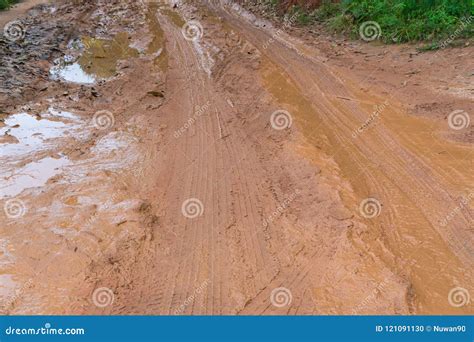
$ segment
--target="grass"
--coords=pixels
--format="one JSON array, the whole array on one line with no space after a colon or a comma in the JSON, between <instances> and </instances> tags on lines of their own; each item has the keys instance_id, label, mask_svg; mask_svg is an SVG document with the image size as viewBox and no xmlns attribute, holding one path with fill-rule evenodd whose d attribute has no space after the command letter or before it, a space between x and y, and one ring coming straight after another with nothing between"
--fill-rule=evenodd
<instances>
[{"instance_id":1,"label":"grass","mask_svg":"<svg viewBox=\"0 0 474 342\"><path fill-rule=\"evenodd\" d=\"M0 10L4 10L9 8L10 6L16 2L18 2L18 0L0 0Z\"/></svg>"},{"instance_id":2,"label":"grass","mask_svg":"<svg viewBox=\"0 0 474 342\"><path fill-rule=\"evenodd\" d=\"M474 9L472 0L343 0L337 4L329 0L324 0L322 5L317 9L310 11L299 5L295 5L288 9L289 13L296 14L296 22L300 25L306 25L316 22L324 22L332 31L351 35L355 38L359 38L359 29L362 23L369 21L374 21L379 25L381 30L379 39L387 43L402 42L427 41L435 45L445 45L457 39L473 37L474 29Z\"/></svg>"}]
</instances>

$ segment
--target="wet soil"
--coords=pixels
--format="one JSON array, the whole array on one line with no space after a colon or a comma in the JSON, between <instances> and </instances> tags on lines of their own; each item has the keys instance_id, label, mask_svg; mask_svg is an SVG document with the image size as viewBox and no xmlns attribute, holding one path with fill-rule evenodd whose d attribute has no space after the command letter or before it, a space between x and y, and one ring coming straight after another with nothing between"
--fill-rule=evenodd
<instances>
[{"instance_id":1,"label":"wet soil","mask_svg":"<svg viewBox=\"0 0 474 342\"><path fill-rule=\"evenodd\" d=\"M411 46L383 46L354 42L296 28L283 27L228 2L185 1L172 6L159 1L123 2L66 1L38 6L18 17L25 27L25 38L16 42L0 37L0 204L0 305L3 314L472 314L469 300L453 306L452 289L463 288L462 295L473 294L472 175L472 125L453 130L448 117L454 110L472 114L471 46L421 54ZM284 303L276 302L275 291L279 291Z\"/></svg>"}]
</instances>

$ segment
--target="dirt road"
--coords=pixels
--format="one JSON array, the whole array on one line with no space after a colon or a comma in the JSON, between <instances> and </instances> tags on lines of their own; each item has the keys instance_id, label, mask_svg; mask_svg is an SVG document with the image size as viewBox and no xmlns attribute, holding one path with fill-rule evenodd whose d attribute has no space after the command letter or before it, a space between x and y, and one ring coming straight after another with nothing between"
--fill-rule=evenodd
<instances>
[{"instance_id":1,"label":"dirt road","mask_svg":"<svg viewBox=\"0 0 474 342\"><path fill-rule=\"evenodd\" d=\"M471 47L411 58L410 71L393 69L387 77L387 66L366 56L380 54L387 64L405 58L398 48L329 41L322 33L310 39L303 33L262 19L230 2L176 2L175 6L158 2L85 2L78 7L77 2L43 6L23 19L24 40L0 42L8 47L0 56L11 67L4 72L1 92L0 161L2 214L0 296L4 313L48 314L472 314L474 240L472 229L472 127L468 124L473 107ZM54 35L48 25L64 25L63 36ZM30 48L39 35L45 52ZM30 56L21 65L16 64L18 54Z\"/></svg>"}]
</instances>

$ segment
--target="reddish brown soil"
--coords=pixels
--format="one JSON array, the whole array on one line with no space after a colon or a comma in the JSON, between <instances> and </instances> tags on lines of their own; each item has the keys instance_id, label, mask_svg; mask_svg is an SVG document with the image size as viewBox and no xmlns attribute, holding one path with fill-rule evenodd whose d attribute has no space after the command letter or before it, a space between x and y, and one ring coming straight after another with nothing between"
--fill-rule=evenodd
<instances>
[{"instance_id":1,"label":"reddish brown soil","mask_svg":"<svg viewBox=\"0 0 474 342\"><path fill-rule=\"evenodd\" d=\"M253 16L242 9L189 1L174 9L156 2L133 4L116 1L83 7L73 35L94 46L98 42L83 37L107 38L119 45L117 33L129 31L128 45L138 50L116 62L101 44L98 57L83 64L98 72L113 67L112 76L88 86L48 80L46 89L23 95L27 108L16 105L17 98L5 101L1 127L10 128L0 141L1 189L14 185L23 188L16 196L1 196L2 206L10 199L19 200L26 210L19 218L0 213L2 233L0 298L4 313L27 314L472 314L472 304L452 305L450 291L459 287L473 295L472 174L472 125L458 131L449 127L447 117L456 110L472 113L472 47L443 50L436 53L417 53L412 46L380 46L332 38L323 33L284 28ZM14 141L8 118L22 111L45 120L50 106L76 114L77 119L54 118L68 126L70 132L45 142L41 149L13 157L6 155ZM46 157L67 161L43 184L30 186L9 181ZM198 42L185 39L182 30L183 23L198 20L204 33ZM94 117L103 110L111 114L114 124L98 130ZM65 2L55 9L73 20L77 5ZM292 124L280 130L271 113L283 112ZM374 217L359 207L369 197L378 203ZM25 76L33 83L38 76L24 69Z\"/></svg>"}]
</instances>

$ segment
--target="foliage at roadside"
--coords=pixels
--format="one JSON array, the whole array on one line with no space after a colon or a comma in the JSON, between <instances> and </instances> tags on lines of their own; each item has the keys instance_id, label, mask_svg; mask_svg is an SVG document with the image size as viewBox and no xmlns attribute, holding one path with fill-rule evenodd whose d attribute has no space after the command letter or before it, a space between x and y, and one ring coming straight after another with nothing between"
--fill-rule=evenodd
<instances>
[{"instance_id":1,"label":"foliage at roadside","mask_svg":"<svg viewBox=\"0 0 474 342\"><path fill-rule=\"evenodd\" d=\"M16 2L19 2L16 0L0 0L0 10L4 10L9 8L10 6Z\"/></svg>"},{"instance_id":2,"label":"foliage at roadside","mask_svg":"<svg viewBox=\"0 0 474 342\"><path fill-rule=\"evenodd\" d=\"M291 6L288 10L289 15L294 15L298 24L303 25L308 25L315 22L323 22L334 32L350 34L356 38L359 34L359 26L366 21L376 21L381 29L380 39L387 43L400 42L426 41L437 42L473 37L474 29L474 12L472 0L343 0L339 2L333 2L329 0L323 0L322 6L310 11L305 5L305 1L300 1L300 4ZM278 0L272 0L273 5L278 6Z\"/></svg>"}]
</instances>

